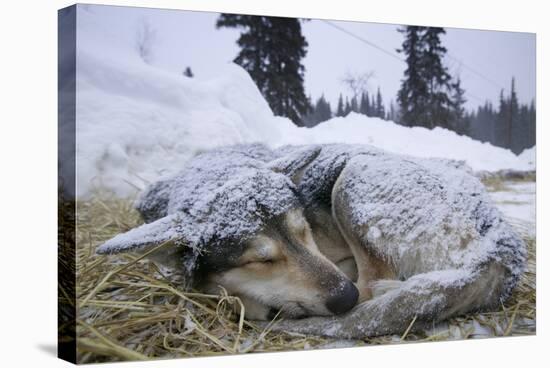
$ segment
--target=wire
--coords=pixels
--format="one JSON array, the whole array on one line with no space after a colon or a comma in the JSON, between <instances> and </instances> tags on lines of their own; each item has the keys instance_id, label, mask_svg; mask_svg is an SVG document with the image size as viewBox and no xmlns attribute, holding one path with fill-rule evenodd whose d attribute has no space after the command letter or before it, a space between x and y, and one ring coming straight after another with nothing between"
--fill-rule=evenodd
<instances>
[{"instance_id":1,"label":"wire","mask_svg":"<svg viewBox=\"0 0 550 368\"><path fill-rule=\"evenodd\" d=\"M321 21L346 34L368 45L389 56L402 62L405 62L405 60L397 55L358 35L327 20L321 20ZM448 52L447 52L446 56L460 63L461 66L468 70L475 75L481 78L487 82L495 86L500 89L504 89L500 84L487 77ZM465 94L472 98L481 102L485 102L486 101L468 92Z\"/></svg>"},{"instance_id":2,"label":"wire","mask_svg":"<svg viewBox=\"0 0 550 368\"><path fill-rule=\"evenodd\" d=\"M476 100L483 104L484 103L487 101L468 92L465 92L466 96L467 96Z\"/></svg>"},{"instance_id":3,"label":"wire","mask_svg":"<svg viewBox=\"0 0 550 368\"><path fill-rule=\"evenodd\" d=\"M393 58L394 58L402 62L406 61L393 53L357 35L331 22L326 20L320 20L331 26L352 37L378 50Z\"/></svg>"},{"instance_id":4,"label":"wire","mask_svg":"<svg viewBox=\"0 0 550 368\"><path fill-rule=\"evenodd\" d=\"M452 59L460 63L460 65L464 67L471 72L481 78L500 89L505 89L500 84L487 77L481 73L469 66L459 59L448 52L447 51L447 56Z\"/></svg>"}]
</instances>

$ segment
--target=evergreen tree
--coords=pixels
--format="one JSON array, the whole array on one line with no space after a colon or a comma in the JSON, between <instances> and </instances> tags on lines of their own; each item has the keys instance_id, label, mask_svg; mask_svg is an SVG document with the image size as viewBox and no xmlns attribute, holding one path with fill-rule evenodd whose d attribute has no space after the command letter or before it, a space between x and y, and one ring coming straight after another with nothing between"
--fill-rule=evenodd
<instances>
[{"instance_id":1,"label":"evergreen tree","mask_svg":"<svg viewBox=\"0 0 550 368\"><path fill-rule=\"evenodd\" d=\"M536 111L535 102L536 101L532 100L528 110L528 124L527 131L526 148L534 146L536 143Z\"/></svg>"},{"instance_id":2,"label":"evergreen tree","mask_svg":"<svg viewBox=\"0 0 550 368\"><path fill-rule=\"evenodd\" d=\"M359 112L359 109L356 97L354 95L351 99L350 104L350 112Z\"/></svg>"},{"instance_id":3,"label":"evergreen tree","mask_svg":"<svg viewBox=\"0 0 550 368\"><path fill-rule=\"evenodd\" d=\"M508 139L508 134L507 130L508 126L508 115L509 111L508 106L508 102L504 95L504 90L501 89L499 97L499 107L496 119L496 124L495 124L493 144L501 147L505 147Z\"/></svg>"},{"instance_id":4,"label":"evergreen tree","mask_svg":"<svg viewBox=\"0 0 550 368\"><path fill-rule=\"evenodd\" d=\"M410 126L424 122L427 118L425 114L426 106L428 98L428 86L423 74L423 47L421 38L424 31L425 27L413 26L407 26L398 30L405 35L405 39L402 45L402 49L396 50L405 54L405 59L407 67L404 73L405 77L401 82L401 86L397 98L400 107L401 115L401 122L403 125Z\"/></svg>"},{"instance_id":5,"label":"evergreen tree","mask_svg":"<svg viewBox=\"0 0 550 368\"><path fill-rule=\"evenodd\" d=\"M512 150L514 153L519 154L525 149L534 146L536 142L535 130L536 126L536 110L533 101L528 105L519 103L515 86L515 80L512 80L510 93L507 97L502 89L499 98L499 107L496 111L488 101L484 106L480 106L475 113L472 113L470 117L470 136L475 139Z\"/></svg>"},{"instance_id":6,"label":"evergreen tree","mask_svg":"<svg viewBox=\"0 0 550 368\"><path fill-rule=\"evenodd\" d=\"M307 97L308 102L308 106L307 113L302 117L301 121L301 125L307 127L311 127L315 125L316 124L315 119L315 106L313 105L311 96Z\"/></svg>"},{"instance_id":7,"label":"evergreen tree","mask_svg":"<svg viewBox=\"0 0 550 368\"><path fill-rule=\"evenodd\" d=\"M336 116L339 117L345 116L344 106L342 94L340 94L339 97L337 107Z\"/></svg>"},{"instance_id":8,"label":"evergreen tree","mask_svg":"<svg viewBox=\"0 0 550 368\"><path fill-rule=\"evenodd\" d=\"M304 125L308 127L313 127L321 122L331 119L332 115L330 104L326 100L323 94L317 101L314 106L312 106L310 111L303 119Z\"/></svg>"},{"instance_id":9,"label":"evergreen tree","mask_svg":"<svg viewBox=\"0 0 550 368\"><path fill-rule=\"evenodd\" d=\"M456 80L452 85L451 106L451 117L450 121L449 128L461 135L465 135L469 133L468 118L464 109L464 105L467 101L464 96L466 91L461 87L461 80L458 76Z\"/></svg>"},{"instance_id":10,"label":"evergreen tree","mask_svg":"<svg viewBox=\"0 0 550 368\"><path fill-rule=\"evenodd\" d=\"M322 122L328 120L332 118L332 113L330 103L324 98L323 94L317 101L315 108L316 114L317 112L318 122Z\"/></svg>"},{"instance_id":11,"label":"evergreen tree","mask_svg":"<svg viewBox=\"0 0 550 368\"><path fill-rule=\"evenodd\" d=\"M492 105L488 102L478 108L476 112L471 114L470 121L470 136L475 139L485 142L489 142L494 145L510 149L517 154L521 153L524 149L532 147L536 144L535 128L536 128L536 110L533 102L522 105L518 102L514 84L509 96L505 96L504 91L501 91L498 110L495 110Z\"/></svg>"},{"instance_id":12,"label":"evergreen tree","mask_svg":"<svg viewBox=\"0 0 550 368\"><path fill-rule=\"evenodd\" d=\"M513 127L512 136L512 145L511 150L515 153L521 153L524 148L528 147L529 131L530 126L529 117L529 106L525 104L518 106L518 113L516 123Z\"/></svg>"},{"instance_id":13,"label":"evergreen tree","mask_svg":"<svg viewBox=\"0 0 550 368\"><path fill-rule=\"evenodd\" d=\"M409 126L419 125L431 128L438 126L448 128L451 117L450 110L451 102L449 96L451 79L447 69L443 64L443 59L447 49L442 46L440 38L445 32L444 28L434 27L428 27L408 26L398 31L405 34L405 39L399 52L403 52L406 56L407 69L398 94L398 102L400 106L402 124Z\"/></svg>"},{"instance_id":14,"label":"evergreen tree","mask_svg":"<svg viewBox=\"0 0 550 368\"><path fill-rule=\"evenodd\" d=\"M429 129L438 126L449 128L451 117L450 110L451 102L448 93L451 88L450 84L451 78L446 67L442 64L446 52L446 48L442 46L440 36L445 34L445 29L438 27L428 27L422 37L422 41L425 45L425 49L422 55L422 71L423 79L427 82L428 90L428 104L427 108L428 116L427 121Z\"/></svg>"},{"instance_id":15,"label":"evergreen tree","mask_svg":"<svg viewBox=\"0 0 550 368\"><path fill-rule=\"evenodd\" d=\"M308 43L302 34L300 20L293 18L241 15L221 14L216 23L216 27L242 28L243 31L236 43L242 48L234 62L242 66L250 75L275 114L288 117L298 126L301 122L301 118L307 113L309 104L304 91L303 81L304 77L304 68L300 61L306 56Z\"/></svg>"},{"instance_id":16,"label":"evergreen tree","mask_svg":"<svg viewBox=\"0 0 550 368\"><path fill-rule=\"evenodd\" d=\"M369 111L370 109L369 104L368 91L367 93L366 91L361 94L361 98L360 102L359 111L360 113L365 115L369 115Z\"/></svg>"},{"instance_id":17,"label":"evergreen tree","mask_svg":"<svg viewBox=\"0 0 550 368\"><path fill-rule=\"evenodd\" d=\"M380 87L378 87L376 101L376 116L380 118L385 119L385 109L383 103L381 94L380 89Z\"/></svg>"},{"instance_id":18,"label":"evergreen tree","mask_svg":"<svg viewBox=\"0 0 550 368\"><path fill-rule=\"evenodd\" d=\"M347 116L352 110L352 108L349 100L347 96L344 108L344 116Z\"/></svg>"},{"instance_id":19,"label":"evergreen tree","mask_svg":"<svg viewBox=\"0 0 550 368\"><path fill-rule=\"evenodd\" d=\"M326 101L326 103L324 106L324 107L321 117L322 115L322 119L321 122L324 121L331 119L333 116L332 109L330 103L331 102Z\"/></svg>"},{"instance_id":20,"label":"evergreen tree","mask_svg":"<svg viewBox=\"0 0 550 368\"><path fill-rule=\"evenodd\" d=\"M507 125L506 131L507 131L505 147L512 149L513 151L517 151L520 148L517 148L512 139L519 134L518 130L519 126L518 115L519 105L515 88L515 78L512 78L511 85L510 96L508 104Z\"/></svg>"},{"instance_id":21,"label":"evergreen tree","mask_svg":"<svg viewBox=\"0 0 550 368\"><path fill-rule=\"evenodd\" d=\"M486 100L486 103L482 106L478 107L477 113L473 114L470 120L470 133L472 138L485 142L490 142L491 144L495 144L495 132L497 124L497 113L490 102Z\"/></svg>"}]
</instances>

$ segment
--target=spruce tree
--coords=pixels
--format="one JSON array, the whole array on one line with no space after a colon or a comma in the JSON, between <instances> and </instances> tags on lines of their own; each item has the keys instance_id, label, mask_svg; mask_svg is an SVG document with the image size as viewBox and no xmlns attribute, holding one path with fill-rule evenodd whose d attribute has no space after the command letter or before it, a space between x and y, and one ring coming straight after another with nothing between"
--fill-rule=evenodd
<instances>
[{"instance_id":1,"label":"spruce tree","mask_svg":"<svg viewBox=\"0 0 550 368\"><path fill-rule=\"evenodd\" d=\"M330 105L326 100L323 94L317 101L315 107L315 111L317 120L317 124L318 123L328 120L332 117L332 114Z\"/></svg>"},{"instance_id":2,"label":"spruce tree","mask_svg":"<svg viewBox=\"0 0 550 368\"><path fill-rule=\"evenodd\" d=\"M351 99L350 104L350 112L359 112L359 109L356 97L354 95Z\"/></svg>"},{"instance_id":3,"label":"spruce tree","mask_svg":"<svg viewBox=\"0 0 550 368\"><path fill-rule=\"evenodd\" d=\"M461 86L461 80L458 76L456 80L452 85L451 106L451 116L450 123L449 127L456 132L461 135L468 134L469 127L468 126L468 121L464 107L464 105L467 101L465 97L465 90Z\"/></svg>"},{"instance_id":4,"label":"spruce tree","mask_svg":"<svg viewBox=\"0 0 550 368\"><path fill-rule=\"evenodd\" d=\"M501 89L499 97L499 109L497 114L496 123L494 131L494 138L492 142L493 144L501 147L505 147L508 137L508 133L507 131L509 118L508 117L509 112L507 99L504 96L504 90Z\"/></svg>"},{"instance_id":5,"label":"spruce tree","mask_svg":"<svg viewBox=\"0 0 550 368\"><path fill-rule=\"evenodd\" d=\"M517 154L521 153L524 149L528 147L529 121L529 106L526 104L519 106L517 118L517 123L513 128L512 151Z\"/></svg>"},{"instance_id":6,"label":"spruce tree","mask_svg":"<svg viewBox=\"0 0 550 368\"><path fill-rule=\"evenodd\" d=\"M451 102L449 96L451 79L447 69L443 64L443 59L447 49L442 44L440 38L445 32L444 28L434 27L428 27L408 26L398 31L406 35L402 47L399 51L406 55L405 59L407 66L398 95L398 102L400 106L402 123L407 126L419 125L431 128L438 126L448 128L451 117L450 110Z\"/></svg>"},{"instance_id":7,"label":"spruce tree","mask_svg":"<svg viewBox=\"0 0 550 368\"><path fill-rule=\"evenodd\" d=\"M323 94L311 108L308 114L303 117L304 126L311 127L315 126L321 122L328 120L332 117L332 114L330 104L326 100Z\"/></svg>"},{"instance_id":8,"label":"spruce tree","mask_svg":"<svg viewBox=\"0 0 550 368\"><path fill-rule=\"evenodd\" d=\"M515 78L512 78L511 85L510 96L508 106L509 111L508 116L507 126L506 147L512 149L510 150L516 151L517 149L514 144L513 139L516 135L514 134L519 127L517 127L518 123L518 115L519 105L515 88Z\"/></svg>"},{"instance_id":9,"label":"spruce tree","mask_svg":"<svg viewBox=\"0 0 550 368\"><path fill-rule=\"evenodd\" d=\"M301 125L307 127L311 127L315 125L316 124L315 120L316 120L315 116L316 114L315 110L315 106L312 102L312 100L311 96L307 96L308 102L308 109L306 114L302 117L301 121Z\"/></svg>"},{"instance_id":10,"label":"spruce tree","mask_svg":"<svg viewBox=\"0 0 550 368\"><path fill-rule=\"evenodd\" d=\"M344 116L347 116L352 110L352 108L349 100L347 96L346 99L346 101L344 107Z\"/></svg>"},{"instance_id":11,"label":"spruce tree","mask_svg":"<svg viewBox=\"0 0 550 368\"><path fill-rule=\"evenodd\" d=\"M383 104L382 95L381 97L380 87L378 87L376 99L376 116L382 119L385 119L385 109Z\"/></svg>"},{"instance_id":12,"label":"spruce tree","mask_svg":"<svg viewBox=\"0 0 550 368\"><path fill-rule=\"evenodd\" d=\"M528 114L528 136L527 141L526 148L534 146L536 143L536 111L535 102L536 101L532 100L529 107Z\"/></svg>"},{"instance_id":13,"label":"spruce tree","mask_svg":"<svg viewBox=\"0 0 550 368\"><path fill-rule=\"evenodd\" d=\"M366 92L362 92L361 95L359 107L359 111L361 114L368 115L369 108L368 103L368 92L364 91Z\"/></svg>"},{"instance_id":14,"label":"spruce tree","mask_svg":"<svg viewBox=\"0 0 550 368\"><path fill-rule=\"evenodd\" d=\"M250 75L275 114L290 118L295 124L300 125L302 117L307 113L309 104L304 91L304 68L301 62L307 52L307 42L302 33L299 19L291 18L227 14L221 14L216 23L217 28L226 27L244 29L236 43L242 48L234 62L242 66Z\"/></svg>"},{"instance_id":15,"label":"spruce tree","mask_svg":"<svg viewBox=\"0 0 550 368\"><path fill-rule=\"evenodd\" d=\"M326 101L323 96L324 105L323 103L323 109L321 115L321 122L324 121L331 119L333 115L332 113L332 109L330 103L331 102Z\"/></svg>"},{"instance_id":16,"label":"spruce tree","mask_svg":"<svg viewBox=\"0 0 550 368\"><path fill-rule=\"evenodd\" d=\"M450 110L451 102L448 94L451 88L451 78L446 67L443 64L443 59L447 49L441 43L440 36L445 34L445 29L438 27L428 27L422 37L422 41L425 45L425 50L422 55L422 69L423 79L427 82L428 90L428 117L427 121L429 129L438 126L449 128L451 117Z\"/></svg>"},{"instance_id":17,"label":"spruce tree","mask_svg":"<svg viewBox=\"0 0 550 368\"><path fill-rule=\"evenodd\" d=\"M507 97L501 89L498 109L494 109L490 102L486 102L484 105L479 107L476 112L471 114L469 120L470 128L469 135L473 138L485 142L489 142L494 145L510 149L517 154L521 153L524 149L529 148L535 145L536 112L533 100L529 105L519 103L515 86L515 80L513 80L510 93Z\"/></svg>"},{"instance_id":18,"label":"spruce tree","mask_svg":"<svg viewBox=\"0 0 550 368\"><path fill-rule=\"evenodd\" d=\"M413 26L407 26L397 30L405 35L405 39L401 48L396 51L405 54L405 60L407 65L398 95L397 100L399 104L401 113L401 123L406 126L410 126L423 124L427 118L426 113L426 106L428 99L428 87L423 72L423 44L422 37L425 27Z\"/></svg>"},{"instance_id":19,"label":"spruce tree","mask_svg":"<svg viewBox=\"0 0 550 368\"><path fill-rule=\"evenodd\" d=\"M339 97L337 107L336 116L339 117L345 116L344 105L342 94L340 94Z\"/></svg>"}]
</instances>

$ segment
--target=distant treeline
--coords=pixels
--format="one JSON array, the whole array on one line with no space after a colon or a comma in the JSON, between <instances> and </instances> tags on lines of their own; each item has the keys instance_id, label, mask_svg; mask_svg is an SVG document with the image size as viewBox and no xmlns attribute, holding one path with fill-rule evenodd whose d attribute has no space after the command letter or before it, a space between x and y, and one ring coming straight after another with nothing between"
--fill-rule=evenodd
<instances>
[{"instance_id":1,"label":"distant treeline","mask_svg":"<svg viewBox=\"0 0 550 368\"><path fill-rule=\"evenodd\" d=\"M494 145L511 149L516 154L521 152L526 148L533 147L536 143L536 109L534 101L529 104L519 104L515 88L515 80L513 78L510 93L507 97L501 90L498 108L494 108L490 102L487 102L476 110L467 115L468 127L467 135L475 139L485 142L489 142Z\"/></svg>"},{"instance_id":2,"label":"distant treeline","mask_svg":"<svg viewBox=\"0 0 550 368\"><path fill-rule=\"evenodd\" d=\"M382 99L380 88L378 88L376 95L371 97L367 91L361 93L359 98L353 97L344 99L340 93L336 110L333 112L330 104L323 95L313 104L311 104L309 112L304 116L302 121L304 126L308 127L312 127L333 117L342 117L347 115L351 112L362 114L371 117L377 117L386 120L393 120L396 118L395 107L392 102L387 110Z\"/></svg>"},{"instance_id":3,"label":"distant treeline","mask_svg":"<svg viewBox=\"0 0 550 368\"><path fill-rule=\"evenodd\" d=\"M469 112L464 112L463 118L459 120L459 124L445 127L461 135L465 135L477 140L510 149L516 154L520 153L526 148L530 148L536 144L536 109L534 101L529 104L519 104L515 87L515 81L513 78L510 93L506 95L501 91L499 104L496 108L488 101L476 110ZM369 98L368 92L363 93L358 103L356 98L345 99L340 95L337 108L333 111L329 102L322 96L311 106L310 111L303 119L304 126L311 127L334 117L345 116L351 112L357 113L392 121L402 125L408 125L401 121L398 107L391 103L389 108L384 107L379 88L375 97Z\"/></svg>"}]
</instances>

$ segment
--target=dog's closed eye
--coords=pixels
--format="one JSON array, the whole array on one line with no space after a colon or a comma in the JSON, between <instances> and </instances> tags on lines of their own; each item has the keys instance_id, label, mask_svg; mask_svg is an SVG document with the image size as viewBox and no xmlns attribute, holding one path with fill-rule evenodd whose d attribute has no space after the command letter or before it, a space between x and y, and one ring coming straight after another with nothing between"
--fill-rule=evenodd
<instances>
[{"instance_id":1,"label":"dog's closed eye","mask_svg":"<svg viewBox=\"0 0 550 368\"><path fill-rule=\"evenodd\" d=\"M250 260L245 263L244 264L244 265L259 264L266 265L270 265L276 262L276 260L270 259L259 259L257 260Z\"/></svg>"},{"instance_id":2,"label":"dog's closed eye","mask_svg":"<svg viewBox=\"0 0 550 368\"><path fill-rule=\"evenodd\" d=\"M282 255L277 245L271 240L258 238L253 242L243 254L240 259L240 265L257 264L268 265L276 262L281 259Z\"/></svg>"}]
</instances>

